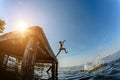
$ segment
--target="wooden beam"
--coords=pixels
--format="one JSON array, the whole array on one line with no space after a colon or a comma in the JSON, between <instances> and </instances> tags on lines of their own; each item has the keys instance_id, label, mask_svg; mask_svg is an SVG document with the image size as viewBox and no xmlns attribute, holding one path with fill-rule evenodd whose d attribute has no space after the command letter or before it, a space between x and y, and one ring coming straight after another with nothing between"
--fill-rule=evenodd
<instances>
[{"instance_id":1,"label":"wooden beam","mask_svg":"<svg viewBox=\"0 0 120 80\"><path fill-rule=\"evenodd\" d=\"M58 62L56 62L56 80L58 80Z\"/></svg>"},{"instance_id":2,"label":"wooden beam","mask_svg":"<svg viewBox=\"0 0 120 80\"><path fill-rule=\"evenodd\" d=\"M54 61L52 64L51 68L52 70L52 80L58 80L58 64Z\"/></svg>"},{"instance_id":3,"label":"wooden beam","mask_svg":"<svg viewBox=\"0 0 120 80\"><path fill-rule=\"evenodd\" d=\"M34 64L36 59L37 49L37 44L35 39L34 38L30 38L28 41L27 45L26 46L26 47L23 58L22 63L21 69L23 77L23 80L33 80L34 70Z\"/></svg>"},{"instance_id":4,"label":"wooden beam","mask_svg":"<svg viewBox=\"0 0 120 80\"><path fill-rule=\"evenodd\" d=\"M53 78L55 77L54 74L55 73L54 70L55 66L54 68L54 63L52 63L52 71L51 69L52 73L52 80L56 80Z\"/></svg>"},{"instance_id":5,"label":"wooden beam","mask_svg":"<svg viewBox=\"0 0 120 80\"><path fill-rule=\"evenodd\" d=\"M3 65L4 57L4 53L0 53L0 66Z\"/></svg>"},{"instance_id":6,"label":"wooden beam","mask_svg":"<svg viewBox=\"0 0 120 80\"><path fill-rule=\"evenodd\" d=\"M7 66L9 55L4 55L4 59L3 64L6 68Z\"/></svg>"}]
</instances>

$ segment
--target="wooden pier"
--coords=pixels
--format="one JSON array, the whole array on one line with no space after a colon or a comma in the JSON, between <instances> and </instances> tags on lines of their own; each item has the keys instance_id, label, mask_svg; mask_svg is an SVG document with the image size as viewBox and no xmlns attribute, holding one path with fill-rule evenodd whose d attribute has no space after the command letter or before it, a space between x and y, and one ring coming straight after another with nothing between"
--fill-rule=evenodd
<instances>
[{"instance_id":1,"label":"wooden pier","mask_svg":"<svg viewBox=\"0 0 120 80\"><path fill-rule=\"evenodd\" d=\"M23 33L19 31L10 32L2 35L0 35L0 67L3 66L5 66L7 63L8 57L10 56L14 57L18 59L22 60L21 69L21 80L34 80L34 66L36 62L45 63L51 63L52 65L52 70L51 68L52 76L49 80L58 80L58 61L55 56L52 50L46 37L44 32L43 32L42 28L41 28L38 26L34 26L29 28L24 32ZM6 55L7 57L5 57ZM2 69L1 67L0 69Z\"/></svg>"}]
</instances>

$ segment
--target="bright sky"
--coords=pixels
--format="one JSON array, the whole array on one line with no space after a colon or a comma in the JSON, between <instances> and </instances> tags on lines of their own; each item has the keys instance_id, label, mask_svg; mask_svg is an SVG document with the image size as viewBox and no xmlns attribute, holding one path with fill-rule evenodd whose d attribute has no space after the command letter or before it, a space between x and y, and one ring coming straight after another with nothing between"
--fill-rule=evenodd
<instances>
[{"instance_id":1,"label":"bright sky","mask_svg":"<svg viewBox=\"0 0 120 80\"><path fill-rule=\"evenodd\" d=\"M64 47L68 49L69 53L67 55L63 52L58 56L59 62L59 66L73 66L80 65L93 60L97 57L102 57L110 54L120 49L120 36L119 38L120 32L120 22L119 24L120 18L120 1L118 0L0 0L0 19L1 19L5 20L7 24L6 27L5 32L7 32L12 31L16 29L18 24L22 24L20 23L22 22L30 26L32 26L37 25L42 27L44 31L55 54L57 53L58 49L58 44L59 40L66 40Z\"/></svg>"}]
</instances>

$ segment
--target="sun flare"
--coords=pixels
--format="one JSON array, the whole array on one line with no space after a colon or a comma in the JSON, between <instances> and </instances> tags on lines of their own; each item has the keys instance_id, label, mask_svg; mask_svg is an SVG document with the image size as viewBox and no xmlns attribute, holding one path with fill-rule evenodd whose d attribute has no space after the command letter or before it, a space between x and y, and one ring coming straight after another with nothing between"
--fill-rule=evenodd
<instances>
[{"instance_id":1,"label":"sun flare","mask_svg":"<svg viewBox=\"0 0 120 80\"><path fill-rule=\"evenodd\" d=\"M25 32L28 27L28 24L26 22L20 21L21 22L17 23L17 30L19 30L21 32Z\"/></svg>"}]
</instances>

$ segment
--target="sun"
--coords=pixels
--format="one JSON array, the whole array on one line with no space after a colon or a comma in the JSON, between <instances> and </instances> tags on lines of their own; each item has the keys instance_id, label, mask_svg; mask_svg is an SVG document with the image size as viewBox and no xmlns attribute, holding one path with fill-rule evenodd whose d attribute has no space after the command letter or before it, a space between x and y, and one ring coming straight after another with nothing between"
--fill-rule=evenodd
<instances>
[{"instance_id":1,"label":"sun","mask_svg":"<svg viewBox=\"0 0 120 80\"><path fill-rule=\"evenodd\" d=\"M21 32L25 32L28 27L28 24L26 22L22 21L20 21L19 23L18 21L16 28L17 26L17 30Z\"/></svg>"}]
</instances>

